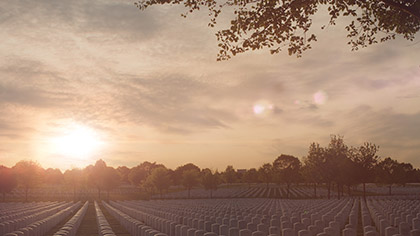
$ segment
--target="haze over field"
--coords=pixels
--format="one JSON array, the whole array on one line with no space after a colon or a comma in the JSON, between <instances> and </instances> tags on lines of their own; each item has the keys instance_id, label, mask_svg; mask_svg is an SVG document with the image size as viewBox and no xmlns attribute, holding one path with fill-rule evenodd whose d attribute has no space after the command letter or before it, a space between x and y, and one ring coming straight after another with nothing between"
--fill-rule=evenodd
<instances>
[{"instance_id":1,"label":"haze over field","mask_svg":"<svg viewBox=\"0 0 420 236\"><path fill-rule=\"evenodd\" d=\"M179 16L186 10L179 7L153 7L141 12L129 1L81 0L58 2L51 0L27 1L6 0L0 2L0 102L0 163L10 167L23 158L36 160L45 168L57 168L84 167L101 158L112 166L124 165L132 167L143 161L156 161L172 168L191 161L201 167L224 169L228 164L238 168L257 167L283 153L301 157L306 155L311 141L327 145L331 134L343 135L348 145L358 146L367 140L380 146L380 155L411 163L420 168L420 47L418 34L414 42L399 39L351 53L342 22L318 32L318 42L313 43L313 49L304 53L303 58L289 57L286 52L271 56L267 51L249 52L222 62L216 62L217 44L214 30L207 27L208 19L206 12L196 12L185 19ZM318 16L317 29L328 22L328 16Z\"/></svg>"}]
</instances>

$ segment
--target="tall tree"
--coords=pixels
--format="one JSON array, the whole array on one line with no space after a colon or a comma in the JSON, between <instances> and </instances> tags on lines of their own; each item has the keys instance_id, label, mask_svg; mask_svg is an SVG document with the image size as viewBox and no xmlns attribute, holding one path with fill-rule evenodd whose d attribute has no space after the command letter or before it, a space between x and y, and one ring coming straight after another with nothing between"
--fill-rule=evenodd
<instances>
[{"instance_id":1,"label":"tall tree","mask_svg":"<svg viewBox=\"0 0 420 236\"><path fill-rule=\"evenodd\" d=\"M229 185L235 182L237 178L236 179L236 174L237 174L235 170L232 165L228 165L225 170L222 174L225 182Z\"/></svg>"},{"instance_id":2,"label":"tall tree","mask_svg":"<svg viewBox=\"0 0 420 236\"><path fill-rule=\"evenodd\" d=\"M101 191L105 189L106 181L106 176L107 166L105 162L101 159L97 161L93 167L91 172L90 173L90 182L96 187L98 194L98 198L101 199Z\"/></svg>"},{"instance_id":3,"label":"tall tree","mask_svg":"<svg viewBox=\"0 0 420 236\"><path fill-rule=\"evenodd\" d=\"M29 200L28 199L28 194L29 190L34 188L39 184L41 179L42 167L37 162L29 160L30 161L24 160L23 161L19 161L13 168L17 176L18 182L24 189L25 193L25 201Z\"/></svg>"},{"instance_id":4,"label":"tall tree","mask_svg":"<svg viewBox=\"0 0 420 236\"><path fill-rule=\"evenodd\" d=\"M68 186L73 190L73 200L76 201L76 197L78 189L80 188L83 182L83 174L81 169L73 168L74 169L66 170L63 175L64 179L64 183Z\"/></svg>"},{"instance_id":5,"label":"tall tree","mask_svg":"<svg viewBox=\"0 0 420 236\"><path fill-rule=\"evenodd\" d=\"M117 170L112 167L108 166L107 166L103 173L102 188L107 191L107 198L109 201L110 195L110 191L116 188L120 185L121 181L120 180L120 176Z\"/></svg>"},{"instance_id":6,"label":"tall tree","mask_svg":"<svg viewBox=\"0 0 420 236\"><path fill-rule=\"evenodd\" d=\"M273 178L273 168L271 164L270 163L266 163L262 165L258 170L259 179L263 182L266 183L266 187L267 189L272 180Z\"/></svg>"},{"instance_id":7,"label":"tall tree","mask_svg":"<svg viewBox=\"0 0 420 236\"><path fill-rule=\"evenodd\" d=\"M158 167L160 168L153 169L152 173L149 175L148 179L150 178L151 183L153 183L154 187L159 191L160 195L161 199L162 198L163 190L167 190L170 186L171 185L171 181L168 170L167 169L163 167Z\"/></svg>"},{"instance_id":8,"label":"tall tree","mask_svg":"<svg viewBox=\"0 0 420 236\"><path fill-rule=\"evenodd\" d=\"M331 183L334 182L337 184L337 193L339 198L342 191L342 187L345 181L347 172L346 169L349 167L346 165L348 162L349 148L344 142L344 137L336 135L331 135L331 139L329 144L326 150L326 167L328 168L324 169L325 173L324 176L327 181L328 189L328 195L330 198Z\"/></svg>"},{"instance_id":9,"label":"tall tree","mask_svg":"<svg viewBox=\"0 0 420 236\"><path fill-rule=\"evenodd\" d=\"M363 184L363 196L366 200L366 183L370 182L374 180L375 169L377 164L380 160L380 158L377 154L379 147L374 144L366 142L356 150L354 150L350 156L353 162L355 163L357 175L355 177L359 182Z\"/></svg>"},{"instance_id":10,"label":"tall tree","mask_svg":"<svg viewBox=\"0 0 420 236\"><path fill-rule=\"evenodd\" d=\"M250 168L252 169L247 170L245 173L243 178L246 183L248 183L248 187L250 188L252 183L254 183L258 182L258 173L256 169L254 168Z\"/></svg>"},{"instance_id":11,"label":"tall tree","mask_svg":"<svg viewBox=\"0 0 420 236\"><path fill-rule=\"evenodd\" d=\"M220 182L220 180L217 174L212 172L210 169L205 169L202 171L202 175L201 182L204 188L210 192L210 197L211 199L213 195L213 191L216 190Z\"/></svg>"},{"instance_id":12,"label":"tall tree","mask_svg":"<svg viewBox=\"0 0 420 236\"><path fill-rule=\"evenodd\" d=\"M396 183L397 182L399 163L395 160L389 157L388 157L383 160L379 162L376 169L377 169L376 175L378 180L378 182L383 183L388 185L389 189L389 195L392 195L392 185Z\"/></svg>"},{"instance_id":13,"label":"tall tree","mask_svg":"<svg viewBox=\"0 0 420 236\"><path fill-rule=\"evenodd\" d=\"M184 165L178 166L172 173L172 179L174 183L174 185L180 185L182 184L183 174L186 171L191 170L195 170L199 172L200 172L200 168L194 164L192 163L188 163Z\"/></svg>"},{"instance_id":14,"label":"tall tree","mask_svg":"<svg viewBox=\"0 0 420 236\"><path fill-rule=\"evenodd\" d=\"M317 184L319 184L326 180L329 177L325 174L328 172L326 172L328 168L326 162L326 154L325 149L321 147L318 143L311 143L309 148L308 155L304 160L305 168L305 173L304 171L305 176L308 180L314 184L314 196L316 199L317 195Z\"/></svg>"},{"instance_id":15,"label":"tall tree","mask_svg":"<svg viewBox=\"0 0 420 236\"><path fill-rule=\"evenodd\" d=\"M229 28L220 30L216 34L219 44L218 60L226 60L237 54L250 50L268 48L271 53L278 53L285 47L290 55L296 54L299 58L304 51L311 48L311 43L318 39L311 29L313 22L317 19L316 14L319 10L327 11L329 15L329 25L335 25L336 20L341 17L351 18L346 27L349 44L354 51L372 44L390 40L399 35L408 40L413 40L420 27L420 0L387 0L367 1L333 0L313 0L309 1L297 0L270 1L260 0L227 0L222 3L215 0L140 0L135 4L142 10L154 5L167 4L179 4L184 5L190 13L203 8L208 8L210 19L209 26L214 27L218 16L224 11L228 11L228 15L232 15ZM187 13L182 15L186 17Z\"/></svg>"},{"instance_id":16,"label":"tall tree","mask_svg":"<svg viewBox=\"0 0 420 236\"><path fill-rule=\"evenodd\" d=\"M291 183L296 182L299 180L300 174L301 163L298 158L295 157L290 155L281 154L273 163L273 171L276 177L278 183L286 183L287 189L287 198L289 198L290 194L290 187Z\"/></svg>"},{"instance_id":17,"label":"tall tree","mask_svg":"<svg viewBox=\"0 0 420 236\"><path fill-rule=\"evenodd\" d=\"M63 183L64 179L63 173L62 173L60 169L56 168L57 169L49 168L46 171L45 169L44 175L45 183L51 185L59 185Z\"/></svg>"},{"instance_id":18,"label":"tall tree","mask_svg":"<svg viewBox=\"0 0 420 236\"><path fill-rule=\"evenodd\" d=\"M198 185L199 181L199 171L195 170L196 169L192 169L190 170L184 171L183 174L182 183L185 188L187 188L188 192L188 198L190 198L190 193L191 189L197 185Z\"/></svg>"},{"instance_id":19,"label":"tall tree","mask_svg":"<svg viewBox=\"0 0 420 236\"><path fill-rule=\"evenodd\" d=\"M18 183L17 182L16 176L12 169L4 166L0 166L0 192L3 196L3 200L4 202L6 198L6 194L11 192L12 190L16 188Z\"/></svg>"}]
</instances>

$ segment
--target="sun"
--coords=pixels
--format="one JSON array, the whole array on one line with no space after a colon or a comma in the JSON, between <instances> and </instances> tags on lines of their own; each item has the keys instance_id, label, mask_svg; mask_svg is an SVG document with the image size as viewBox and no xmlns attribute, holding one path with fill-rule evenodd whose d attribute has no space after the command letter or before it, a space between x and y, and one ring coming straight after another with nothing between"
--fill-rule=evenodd
<instances>
[{"instance_id":1,"label":"sun","mask_svg":"<svg viewBox=\"0 0 420 236\"><path fill-rule=\"evenodd\" d=\"M76 124L74 124L68 127L65 127L62 134L52 139L53 150L57 154L64 156L80 159L87 159L91 157L97 153L100 149L103 143L98 133L93 129L87 126Z\"/></svg>"}]
</instances>

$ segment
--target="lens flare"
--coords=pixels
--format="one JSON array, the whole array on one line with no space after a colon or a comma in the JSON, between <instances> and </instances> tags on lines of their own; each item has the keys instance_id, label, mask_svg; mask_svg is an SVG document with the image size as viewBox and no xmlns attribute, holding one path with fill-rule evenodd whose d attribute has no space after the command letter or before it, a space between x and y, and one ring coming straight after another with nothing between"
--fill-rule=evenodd
<instances>
[{"instance_id":1,"label":"lens flare","mask_svg":"<svg viewBox=\"0 0 420 236\"><path fill-rule=\"evenodd\" d=\"M325 104L328 98L328 95L323 91L321 90L317 92L313 95L313 102L318 105L322 105Z\"/></svg>"},{"instance_id":2,"label":"lens flare","mask_svg":"<svg viewBox=\"0 0 420 236\"><path fill-rule=\"evenodd\" d=\"M253 107L253 111L255 115L265 115L271 113L274 108L273 104L268 101L264 100L260 100L256 102Z\"/></svg>"}]
</instances>

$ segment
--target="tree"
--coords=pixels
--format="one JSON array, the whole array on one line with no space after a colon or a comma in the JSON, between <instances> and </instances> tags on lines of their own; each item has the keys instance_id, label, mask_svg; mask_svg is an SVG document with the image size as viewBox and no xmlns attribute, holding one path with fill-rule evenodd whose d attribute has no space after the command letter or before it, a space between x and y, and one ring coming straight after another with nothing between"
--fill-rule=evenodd
<instances>
[{"instance_id":1,"label":"tree","mask_svg":"<svg viewBox=\"0 0 420 236\"><path fill-rule=\"evenodd\" d=\"M386 158L377 164L377 174L378 182L380 182L388 185L389 189L389 195L392 195L392 185L397 182L397 176L399 164L397 161L389 157Z\"/></svg>"},{"instance_id":2,"label":"tree","mask_svg":"<svg viewBox=\"0 0 420 236\"><path fill-rule=\"evenodd\" d=\"M154 186L159 192L160 194L161 199L163 190L167 190L170 186L171 185L171 181L168 170L167 169L163 167L159 167L159 168L154 169L148 178Z\"/></svg>"},{"instance_id":3,"label":"tree","mask_svg":"<svg viewBox=\"0 0 420 236\"><path fill-rule=\"evenodd\" d=\"M217 174L212 172L210 169L204 169L202 173L202 175L201 182L205 189L209 191L210 191L210 198L212 198L212 196L213 190L217 190L217 188L220 182L220 180Z\"/></svg>"},{"instance_id":4,"label":"tree","mask_svg":"<svg viewBox=\"0 0 420 236\"><path fill-rule=\"evenodd\" d=\"M190 170L195 170L199 172L200 172L200 168L197 166L191 163L187 163L187 164L180 166L175 169L172 174L172 179L175 185L179 185L182 184L183 174L185 171Z\"/></svg>"},{"instance_id":5,"label":"tree","mask_svg":"<svg viewBox=\"0 0 420 236\"><path fill-rule=\"evenodd\" d=\"M97 161L96 162L91 171L89 178L91 183L97 188L98 194L98 198L101 199L101 192L104 188L105 190L105 183L107 166L105 162L101 159Z\"/></svg>"},{"instance_id":6,"label":"tree","mask_svg":"<svg viewBox=\"0 0 420 236\"><path fill-rule=\"evenodd\" d=\"M128 180L129 180L131 184L139 186L140 185L144 182L151 173L153 169L161 167L164 167L164 165L160 164L156 164L156 162L151 163L151 162L146 161L135 167L133 167L128 175Z\"/></svg>"},{"instance_id":7,"label":"tree","mask_svg":"<svg viewBox=\"0 0 420 236\"><path fill-rule=\"evenodd\" d=\"M376 1L324 0L313 0L309 1L299 0L268 1L262 0L228 0L221 2L214 0L141 0L135 3L142 11L150 6L164 4L182 4L191 12L205 8L209 11L210 21L208 25L213 28L216 24L216 20L223 10L233 15L229 28L217 31L216 35L219 42L220 51L216 60L226 60L237 54L252 50L268 48L272 54L280 52L286 46L289 55L301 56L303 52L311 48L311 42L318 40L311 30L316 14L319 10L327 10L330 17L329 25L335 25L336 20L341 17L346 17L351 19L345 28L348 32L347 37L350 39L348 43L354 51L369 45L394 39L398 34L412 41L420 28L420 0L380 0ZM187 13L182 15L186 17Z\"/></svg>"},{"instance_id":8,"label":"tree","mask_svg":"<svg viewBox=\"0 0 420 236\"><path fill-rule=\"evenodd\" d=\"M252 169L247 170L244 175L244 182L248 183L248 187L250 188L251 187L251 183L255 183L258 182L258 173L256 169L254 168L250 168Z\"/></svg>"},{"instance_id":9,"label":"tree","mask_svg":"<svg viewBox=\"0 0 420 236\"><path fill-rule=\"evenodd\" d=\"M236 172L232 165L228 165L225 170L222 174L224 179L226 183L230 185L231 184L235 182L236 180Z\"/></svg>"},{"instance_id":10,"label":"tree","mask_svg":"<svg viewBox=\"0 0 420 236\"><path fill-rule=\"evenodd\" d=\"M305 176L310 182L314 183L314 198L318 197L317 196L317 184L319 184L323 182L326 178L325 179L326 168L327 170L326 161L325 149L321 147L318 143L311 143L309 148L308 155L304 160L305 167L305 171L304 172Z\"/></svg>"},{"instance_id":11,"label":"tree","mask_svg":"<svg viewBox=\"0 0 420 236\"><path fill-rule=\"evenodd\" d=\"M325 149L326 161L325 163L327 168L324 168L324 175L327 182L328 188L328 197L330 197L331 184L333 181L337 184L337 188L338 198L339 198L342 191L342 186L346 179L348 174L347 169L349 168L348 163L348 159L349 149L344 142L343 136L331 135L331 139L329 144L327 148Z\"/></svg>"},{"instance_id":12,"label":"tree","mask_svg":"<svg viewBox=\"0 0 420 236\"><path fill-rule=\"evenodd\" d=\"M57 185L55 186L62 184L64 180L64 178L63 174L60 169L56 168L57 169L49 168L47 170L46 169L44 174L45 182L45 183L51 185Z\"/></svg>"},{"instance_id":13,"label":"tree","mask_svg":"<svg viewBox=\"0 0 420 236\"><path fill-rule=\"evenodd\" d=\"M17 181L16 176L12 169L4 166L0 166L0 192L3 196L3 200L4 202L6 198L6 194L11 192L11 191L17 187Z\"/></svg>"},{"instance_id":14,"label":"tree","mask_svg":"<svg viewBox=\"0 0 420 236\"><path fill-rule=\"evenodd\" d=\"M29 200L28 199L28 194L29 190L37 186L40 182L42 167L37 162L33 161L32 161L22 160L24 161L19 161L13 168L17 176L18 183L24 188L25 194L25 201Z\"/></svg>"},{"instance_id":15,"label":"tree","mask_svg":"<svg viewBox=\"0 0 420 236\"><path fill-rule=\"evenodd\" d=\"M352 153L351 158L355 165L357 174L355 177L357 178L359 182L363 184L363 196L366 201L366 183L373 181L374 175L374 171L377 164L381 158L376 154L380 148L374 144L366 142L356 150L353 149Z\"/></svg>"},{"instance_id":16,"label":"tree","mask_svg":"<svg viewBox=\"0 0 420 236\"><path fill-rule=\"evenodd\" d=\"M287 189L287 198L289 198L290 190L290 186L292 182L296 182L299 180L300 174L301 163L298 158L295 157L290 155L281 154L273 163L273 171L276 177L277 182L280 183L286 183Z\"/></svg>"},{"instance_id":17,"label":"tree","mask_svg":"<svg viewBox=\"0 0 420 236\"><path fill-rule=\"evenodd\" d=\"M270 163L266 163L262 165L258 170L259 179L263 182L266 183L266 188L268 188L269 184L272 180L273 176L273 169L271 164Z\"/></svg>"},{"instance_id":18,"label":"tree","mask_svg":"<svg viewBox=\"0 0 420 236\"><path fill-rule=\"evenodd\" d=\"M126 183L130 183L128 176L130 172L130 169L128 167L124 166L118 166L120 167L116 167L118 168L116 169L120 177L121 181L121 182Z\"/></svg>"},{"instance_id":19,"label":"tree","mask_svg":"<svg viewBox=\"0 0 420 236\"><path fill-rule=\"evenodd\" d=\"M64 179L64 183L69 186L73 189L73 200L76 201L76 197L77 189L80 188L81 185L83 181L82 178L83 178L83 174L81 169L74 168L70 170L66 170L63 175Z\"/></svg>"},{"instance_id":20,"label":"tree","mask_svg":"<svg viewBox=\"0 0 420 236\"><path fill-rule=\"evenodd\" d=\"M187 188L188 192L188 198L190 198L190 193L191 189L199 183L199 173L197 170L193 169L185 171L184 170L183 175L182 182L183 186Z\"/></svg>"},{"instance_id":21,"label":"tree","mask_svg":"<svg viewBox=\"0 0 420 236\"><path fill-rule=\"evenodd\" d=\"M120 185L121 181L120 180L120 176L117 170L112 167L107 166L105 170L104 170L102 182L102 188L107 191L107 199L109 200L110 191L116 188Z\"/></svg>"}]
</instances>

